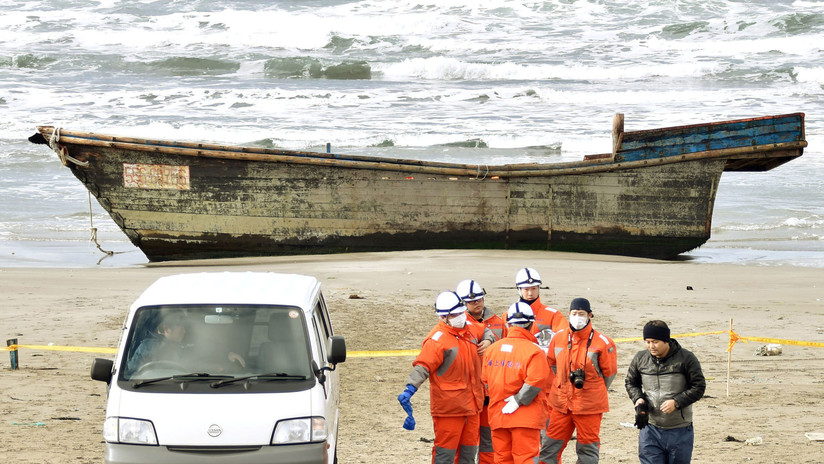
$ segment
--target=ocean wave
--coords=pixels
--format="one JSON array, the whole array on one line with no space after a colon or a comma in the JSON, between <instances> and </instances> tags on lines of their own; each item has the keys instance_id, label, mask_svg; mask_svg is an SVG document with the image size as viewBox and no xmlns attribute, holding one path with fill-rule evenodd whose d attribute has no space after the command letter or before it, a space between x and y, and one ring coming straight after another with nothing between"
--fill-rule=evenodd
<instances>
[{"instance_id":1,"label":"ocean wave","mask_svg":"<svg viewBox=\"0 0 824 464\"><path fill-rule=\"evenodd\" d=\"M548 49L553 57L593 59L637 57L642 58L663 48L671 51L673 63L704 57L728 55L731 41L737 53L770 52L804 55L804 50L816 52L817 42L809 39L821 29L822 17L811 4L791 13L777 14L769 8L725 2L690 4L674 10L669 2L646 4L601 3L549 4L542 2L517 4L501 1L479 2L452 2L422 5L412 2L394 2L390 5L366 2L319 2L315 5L296 5L274 2L266 5L216 1L199 3L196 8L183 2L166 8L155 2L122 7L76 3L45 13L33 2L19 4L19 11L7 11L0 16L0 25L9 32L8 49L51 51L55 54L77 54L122 55L130 60L161 60L170 56L227 59L244 55L281 56L302 53L318 57L348 55L349 59L370 61L366 57L382 56L382 61L398 61L405 58L438 55L466 58L481 55L490 57L517 56L533 64L546 62ZM635 59L633 65L656 64ZM765 10L763 14L754 14L754 10Z\"/></svg>"},{"instance_id":2,"label":"ocean wave","mask_svg":"<svg viewBox=\"0 0 824 464\"><path fill-rule=\"evenodd\" d=\"M717 227L721 231L766 231L790 229L815 229L824 228L824 217L817 215L812 215L805 217L791 217L770 222L764 223L730 223ZM817 240L818 235L813 234Z\"/></svg>"},{"instance_id":3,"label":"ocean wave","mask_svg":"<svg viewBox=\"0 0 824 464\"><path fill-rule=\"evenodd\" d=\"M318 78L339 79L370 79L372 75L371 65L363 61L348 61L326 66L318 59L310 57L276 58L267 60L264 64L264 73L266 77L283 79L288 78Z\"/></svg>"},{"instance_id":4,"label":"ocean wave","mask_svg":"<svg viewBox=\"0 0 824 464\"><path fill-rule=\"evenodd\" d=\"M824 235L816 234L806 234L802 235L794 235L790 237L790 240L795 241L824 241Z\"/></svg>"},{"instance_id":5,"label":"ocean wave","mask_svg":"<svg viewBox=\"0 0 824 464\"><path fill-rule=\"evenodd\" d=\"M692 21L690 22L667 25L661 28L661 36L670 39L682 39L692 34L702 32L708 32L710 23L707 21Z\"/></svg>"},{"instance_id":6,"label":"ocean wave","mask_svg":"<svg viewBox=\"0 0 824 464\"><path fill-rule=\"evenodd\" d=\"M489 148L488 144L481 139L468 139L468 140L449 142L437 145L435 146L448 147L473 148Z\"/></svg>"},{"instance_id":7,"label":"ocean wave","mask_svg":"<svg viewBox=\"0 0 824 464\"><path fill-rule=\"evenodd\" d=\"M824 268L824 253L820 250L792 250L769 248L769 244L758 244L758 246L744 246L734 244L716 243L711 240L705 245L688 253L692 260L699 263L722 263L740 265L752 265L769 267L778 266L787 266L813 268Z\"/></svg>"},{"instance_id":8,"label":"ocean wave","mask_svg":"<svg viewBox=\"0 0 824 464\"><path fill-rule=\"evenodd\" d=\"M398 62L376 60L369 62L361 60L345 60L332 63L325 59L307 56L269 58L263 61L251 60L246 68L248 74L262 74L268 78L280 79L297 78L360 79L396 79L522 81L549 80L590 81L641 80L651 78L680 78L710 76L722 77L728 67L719 63L696 62L674 63L651 63L642 67L634 64L618 65L592 65L577 63L560 65L505 62L490 63L469 61L450 57L409 58ZM122 67L124 71L160 73L182 76L193 75L216 75L238 73L243 63L227 60L178 56L145 63L109 63L110 67ZM783 74L790 76L791 69L786 69ZM780 70L771 69L770 72L780 74ZM749 71L736 71L744 74Z\"/></svg>"},{"instance_id":9,"label":"ocean wave","mask_svg":"<svg viewBox=\"0 0 824 464\"><path fill-rule=\"evenodd\" d=\"M47 56L39 56L29 53L24 54L7 56L0 56L0 67L27 69L43 69L56 62L58 59Z\"/></svg>"},{"instance_id":10,"label":"ocean wave","mask_svg":"<svg viewBox=\"0 0 824 464\"><path fill-rule=\"evenodd\" d=\"M730 46L744 62L753 62L752 55L768 56L770 65L749 75L771 78L770 69L792 69L795 56L814 56L818 51L822 15L805 11L784 14L754 15L752 10L759 7L714 2L711 7L698 8L696 3L672 12L669 3L652 2L648 9L637 4L546 4L542 2L514 5L510 2L494 1L473 5L464 1L422 5L405 2L391 7L367 2L346 3L320 2L314 7L276 3L264 5L256 12L242 2L206 2L188 11L149 5L83 7L81 3L70 4L66 9L38 15L24 9L0 15L0 25L12 32L6 43L7 49L32 50L25 55L0 57L0 67L16 66L22 69L103 70L178 76L234 74L250 63L266 63L253 69L271 78L316 78L367 79L377 77L439 80L520 80L559 79L589 81L639 80L654 77L723 79L731 67L747 68L730 55ZM304 60L316 60L321 69L288 66ZM558 24L558 20L570 13L576 20Z\"/></svg>"},{"instance_id":11,"label":"ocean wave","mask_svg":"<svg viewBox=\"0 0 824 464\"><path fill-rule=\"evenodd\" d=\"M783 221L783 225L794 228L803 228L816 227L824 225L824 218L817 216L812 216L804 218L797 218L795 217L789 218Z\"/></svg>"},{"instance_id":12,"label":"ocean wave","mask_svg":"<svg viewBox=\"0 0 824 464\"><path fill-rule=\"evenodd\" d=\"M819 84L824 84L824 67L811 67L813 68L798 66L793 69L797 82L809 82Z\"/></svg>"},{"instance_id":13,"label":"ocean wave","mask_svg":"<svg viewBox=\"0 0 824 464\"><path fill-rule=\"evenodd\" d=\"M370 79L372 75L371 65L362 60L334 60L304 56L265 58L256 55L238 59L227 59L189 55L172 56L157 60L140 60L133 56L123 55L68 55L57 58L48 54L25 54L6 57L0 56L0 68L43 70L59 69L65 73L92 72L124 73L137 76L152 77L173 76L177 77L200 76L242 75L249 76L262 75L267 78L279 79L296 78L362 79Z\"/></svg>"},{"instance_id":14,"label":"ocean wave","mask_svg":"<svg viewBox=\"0 0 824 464\"><path fill-rule=\"evenodd\" d=\"M438 80L548 80L557 79L579 81L586 81L639 79L651 77L695 77L714 73L723 67L714 63L651 63L647 66L642 67L634 65L621 66L599 65L590 65L579 63L558 65L544 64L534 64L528 65L511 62L495 63L471 62L449 57L407 59L398 63L387 63L375 64L375 71L387 78L414 78Z\"/></svg>"},{"instance_id":15,"label":"ocean wave","mask_svg":"<svg viewBox=\"0 0 824 464\"><path fill-rule=\"evenodd\" d=\"M174 56L161 60L144 63L132 63L129 67L136 70L147 69L153 72L157 72L174 76L220 75L236 73L240 68L240 64L234 61L206 58Z\"/></svg>"},{"instance_id":16,"label":"ocean wave","mask_svg":"<svg viewBox=\"0 0 824 464\"><path fill-rule=\"evenodd\" d=\"M722 63L689 61L674 63L646 63L643 67L631 61L621 64L607 63L595 65L576 62L564 64L522 63L510 61L484 62L441 56L406 58L396 61L374 56L368 60L358 59L337 59L307 55L267 57L258 55L228 59L213 56L177 55L155 60L142 60L137 57L125 55L65 55L58 58L47 53L0 57L0 67L39 70L59 70L65 74L88 72L124 73L137 76L153 77L164 76L215 76L230 75L261 76L271 79L318 78L340 79L441 80L489 80L512 81L557 80L595 82L599 81L638 80L653 78L700 78L706 76L724 78L729 66ZM791 67L783 73L789 76ZM736 70L737 74L749 72Z\"/></svg>"},{"instance_id":17,"label":"ocean wave","mask_svg":"<svg viewBox=\"0 0 824 464\"><path fill-rule=\"evenodd\" d=\"M816 31L824 25L824 14L816 13L794 12L772 21L772 24L779 30L790 35L798 35Z\"/></svg>"}]
</instances>

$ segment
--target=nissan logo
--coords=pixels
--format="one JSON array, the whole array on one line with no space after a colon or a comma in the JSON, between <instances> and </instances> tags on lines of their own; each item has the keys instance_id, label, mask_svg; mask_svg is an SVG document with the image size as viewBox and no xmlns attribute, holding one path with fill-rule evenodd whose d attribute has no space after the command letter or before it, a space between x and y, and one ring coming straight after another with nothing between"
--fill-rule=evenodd
<instances>
[{"instance_id":1,"label":"nissan logo","mask_svg":"<svg viewBox=\"0 0 824 464\"><path fill-rule=\"evenodd\" d=\"M222 429L219 425L215 424L212 424L207 430L208 435L212 437L217 437L222 434Z\"/></svg>"}]
</instances>

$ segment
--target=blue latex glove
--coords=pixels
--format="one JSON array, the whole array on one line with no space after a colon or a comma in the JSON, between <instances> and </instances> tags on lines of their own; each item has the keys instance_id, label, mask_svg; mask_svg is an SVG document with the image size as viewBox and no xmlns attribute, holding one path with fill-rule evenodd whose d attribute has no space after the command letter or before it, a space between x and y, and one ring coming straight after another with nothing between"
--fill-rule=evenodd
<instances>
[{"instance_id":1,"label":"blue latex glove","mask_svg":"<svg viewBox=\"0 0 824 464\"><path fill-rule=\"evenodd\" d=\"M409 430L414 430L415 426L415 420L413 416L413 411L410 400L411 398L418 389L412 385L407 385L405 390L398 396L398 400L404 410L408 415L403 424L403 428Z\"/></svg>"},{"instance_id":2,"label":"blue latex glove","mask_svg":"<svg viewBox=\"0 0 824 464\"><path fill-rule=\"evenodd\" d=\"M403 428L410 431L415 429L415 427L416 423L414 418L410 413L405 419L403 424Z\"/></svg>"},{"instance_id":3,"label":"blue latex glove","mask_svg":"<svg viewBox=\"0 0 824 464\"><path fill-rule=\"evenodd\" d=\"M412 411L410 400L413 395L417 392L417 388L410 384L408 384L403 392L398 396L398 400L402 406L405 411L411 415Z\"/></svg>"}]
</instances>

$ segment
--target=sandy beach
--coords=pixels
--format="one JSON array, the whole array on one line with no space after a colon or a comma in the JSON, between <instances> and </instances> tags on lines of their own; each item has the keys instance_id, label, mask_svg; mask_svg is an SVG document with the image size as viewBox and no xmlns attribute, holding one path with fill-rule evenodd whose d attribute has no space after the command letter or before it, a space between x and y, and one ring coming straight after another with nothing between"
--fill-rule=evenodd
<instances>
[{"instance_id":1,"label":"sandy beach","mask_svg":"<svg viewBox=\"0 0 824 464\"><path fill-rule=\"evenodd\" d=\"M515 272L524 265L536 268L543 278L542 301L565 312L572 298L585 297L592 301L595 327L615 339L640 337L643 324L652 318L667 320L674 334L726 331L732 318L738 335L824 343L824 269L665 262L630 258L543 252L442 250L161 264L120 268L50 269L0 268L0 336L5 339L17 338L19 344L114 348L129 305L149 284L161 276L180 273L252 270L316 275L322 283L337 334L346 336L349 351L416 349L436 320L432 307L436 295L468 277L477 280L487 289L486 305L499 313L518 298L513 281ZM737 343L732 351L731 380L727 396L727 334L678 338L683 346L697 354L709 382L705 397L694 406L696 439L693 463L824 463L824 442L807 439L806 432L824 432L824 348L784 345L781 356L755 356L755 351L763 342ZM105 413L106 385L88 378L91 359L110 355L79 352L20 349L20 370L10 371L8 352L0 352L0 455L6 463L97 463L103 461L102 425ZM340 463L427 463L430 459L432 425L428 413L428 384L413 398L418 428L410 432L401 427L405 415L395 399L403 388L413 357L352 357L340 366L343 382L339 453ZM624 376L632 356L643 347L641 341L618 342L619 374L610 391L611 411L604 416L601 437L601 463L636 462L637 430L624 424L633 422L633 409L624 389ZM575 462L574 449L567 449L563 462ZM759 445L747 445L745 441L761 437Z\"/></svg>"}]
</instances>

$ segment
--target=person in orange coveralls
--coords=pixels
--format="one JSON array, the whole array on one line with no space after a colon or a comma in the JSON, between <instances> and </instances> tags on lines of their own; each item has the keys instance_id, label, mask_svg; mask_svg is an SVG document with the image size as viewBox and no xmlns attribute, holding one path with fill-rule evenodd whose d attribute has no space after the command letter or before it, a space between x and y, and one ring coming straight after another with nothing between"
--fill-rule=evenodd
<instances>
[{"instance_id":1,"label":"person in orange coveralls","mask_svg":"<svg viewBox=\"0 0 824 464\"><path fill-rule=\"evenodd\" d=\"M558 463L562 453L574 430L577 430L576 450L579 464L595 464L599 462L600 428L603 413L609 410L607 391L617 372L617 353L614 341L594 329L591 324L592 312L589 301L584 298L576 298L571 301L569 316L569 328L556 333L549 345L547 356L549 366L556 375L549 394L551 409L550 422L547 430L548 442L541 452L540 462L551 464Z\"/></svg>"},{"instance_id":2,"label":"person in orange coveralls","mask_svg":"<svg viewBox=\"0 0 824 464\"><path fill-rule=\"evenodd\" d=\"M521 301L530 305L535 315L535 324L533 324L532 333L536 335L540 347L546 352L551 339L555 333L569 327L568 322L560 311L545 305L541 302L540 293L541 277L535 269L526 267L519 270L516 274L515 280ZM546 421L545 426L541 433L541 444L542 450L548 447L548 439L546 435L546 430L549 426L550 414L550 407L547 393L542 399L545 403ZM551 372L548 380L551 386L555 375Z\"/></svg>"},{"instance_id":3,"label":"person in orange coveralls","mask_svg":"<svg viewBox=\"0 0 824 464\"><path fill-rule=\"evenodd\" d=\"M486 292L478 282L469 278L458 283L455 291L462 299L466 305L468 314L475 320L481 323L493 332L496 341L506 336L507 327L505 321L491 310L486 308L484 298Z\"/></svg>"},{"instance_id":4,"label":"person in orange coveralls","mask_svg":"<svg viewBox=\"0 0 824 464\"><path fill-rule=\"evenodd\" d=\"M486 293L482 286L476 281L471 279L467 279L457 283L456 292L466 304L467 312L471 318L491 331L496 341L506 336L507 328L503 319L485 306L484 297ZM480 436L478 458L478 464L494 464L494 453L488 416L488 405L489 399L486 395L484 402L484 406L480 416ZM482 343L481 348L487 348ZM479 348L479 354L484 354Z\"/></svg>"},{"instance_id":5,"label":"person in orange coveralls","mask_svg":"<svg viewBox=\"0 0 824 464\"><path fill-rule=\"evenodd\" d=\"M548 386L549 369L544 351L536 345L537 341L531 330L535 317L532 309L527 303L517 302L507 309L508 336L490 346L484 355L482 371L482 379L489 393L489 417L496 464L532 464L538 455L540 447L540 432L545 425L545 405L538 397Z\"/></svg>"},{"instance_id":6,"label":"person in orange coveralls","mask_svg":"<svg viewBox=\"0 0 824 464\"><path fill-rule=\"evenodd\" d=\"M541 302L539 293L542 282L541 277L535 269L526 267L519 270L516 274L516 287L519 293L520 301L524 302L530 305L535 315L535 321L531 332L536 335L539 345L546 348L554 333L568 327L567 321L561 312L545 305Z\"/></svg>"},{"instance_id":7,"label":"person in orange coveralls","mask_svg":"<svg viewBox=\"0 0 824 464\"><path fill-rule=\"evenodd\" d=\"M482 325L467 319L465 304L455 292L449 291L438 294L434 308L440 320L423 342L420 353L413 362L413 369L408 376L406 388L397 398L408 415L403 425L407 430L413 430L415 426L410 399L425 380L430 380L430 409L434 427L435 437L432 455L432 464L473 464L478 450L480 415L484 400L483 388L480 380L481 360L478 351L484 332Z\"/></svg>"}]
</instances>

